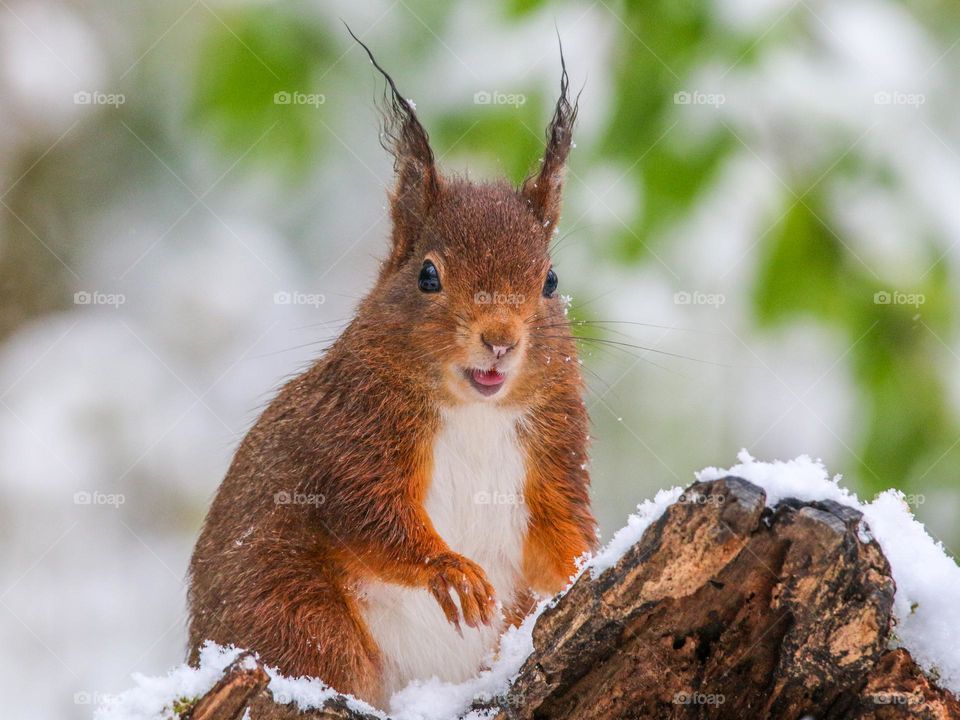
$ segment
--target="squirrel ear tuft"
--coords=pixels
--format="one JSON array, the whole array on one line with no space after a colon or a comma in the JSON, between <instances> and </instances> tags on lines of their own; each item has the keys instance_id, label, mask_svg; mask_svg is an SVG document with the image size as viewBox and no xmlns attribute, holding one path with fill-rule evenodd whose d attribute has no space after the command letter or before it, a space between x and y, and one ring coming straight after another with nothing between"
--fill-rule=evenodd
<instances>
[{"instance_id":1,"label":"squirrel ear tuft","mask_svg":"<svg viewBox=\"0 0 960 720\"><path fill-rule=\"evenodd\" d=\"M551 234L559 219L562 201L562 184L566 160L572 146L572 132L577 116L579 95L571 102L569 96L569 81L561 44L560 48L561 70L561 80L560 95L555 106L554 113L546 132L546 147L540 170L527 178L522 185L521 194L534 212Z\"/></svg>"},{"instance_id":2,"label":"squirrel ear tuft","mask_svg":"<svg viewBox=\"0 0 960 720\"><path fill-rule=\"evenodd\" d=\"M419 236L424 218L438 199L440 192L440 179L436 169L428 135L416 116L413 103L400 94L391 76L379 65L368 46L347 26L347 30L356 42L364 49L375 68L386 80L383 103L383 125L381 135L381 145L394 156L395 185L390 195L393 228L391 253L384 269L385 272L398 269L410 255Z\"/></svg>"}]
</instances>

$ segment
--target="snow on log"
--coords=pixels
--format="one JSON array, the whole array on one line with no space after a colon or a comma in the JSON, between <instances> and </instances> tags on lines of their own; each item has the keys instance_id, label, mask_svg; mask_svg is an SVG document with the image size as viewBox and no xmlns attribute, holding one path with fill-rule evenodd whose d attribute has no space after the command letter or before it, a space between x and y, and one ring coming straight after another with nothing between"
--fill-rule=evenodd
<instances>
[{"instance_id":1,"label":"snow on log","mask_svg":"<svg viewBox=\"0 0 960 720\"><path fill-rule=\"evenodd\" d=\"M816 718L821 719L960 718L958 698L921 670L908 648L896 647L895 576L879 543L871 535L855 500L799 500L771 491L778 503L769 507L767 491L739 477L720 476L672 493L633 525L636 537L622 531L608 549L586 567L565 594L542 606L539 616L509 634L501 654L513 657L514 667L497 682L470 686L466 701L454 694L458 687L426 683L403 690L414 703L395 696L390 718L532 720L536 718ZM190 720L291 720L298 717L355 720L389 717L351 698L342 696L314 680L287 680L259 667L251 656L235 654L220 682L179 715Z\"/></svg>"}]
</instances>

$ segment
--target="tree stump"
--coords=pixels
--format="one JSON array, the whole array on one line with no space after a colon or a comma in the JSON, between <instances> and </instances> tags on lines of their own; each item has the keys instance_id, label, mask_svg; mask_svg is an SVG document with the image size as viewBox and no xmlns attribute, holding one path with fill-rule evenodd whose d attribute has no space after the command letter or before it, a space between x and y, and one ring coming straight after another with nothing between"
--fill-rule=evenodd
<instances>
[{"instance_id":1,"label":"tree stump","mask_svg":"<svg viewBox=\"0 0 960 720\"><path fill-rule=\"evenodd\" d=\"M889 565L877 544L867 539L859 511L836 503L787 500L767 509L763 490L741 479L731 477L692 485L616 564L595 577L589 569L537 620L533 633L534 650L507 691L493 701L473 705L496 720L690 718L798 720L809 715L821 720L887 720L893 718L960 719L958 699L925 676L905 649L889 649L894 591ZM195 707L189 720L240 720L248 707L253 718L329 718L363 720L372 717L352 710L343 696L332 697L324 709L299 713L282 698L272 698L261 676L241 658Z\"/></svg>"}]
</instances>

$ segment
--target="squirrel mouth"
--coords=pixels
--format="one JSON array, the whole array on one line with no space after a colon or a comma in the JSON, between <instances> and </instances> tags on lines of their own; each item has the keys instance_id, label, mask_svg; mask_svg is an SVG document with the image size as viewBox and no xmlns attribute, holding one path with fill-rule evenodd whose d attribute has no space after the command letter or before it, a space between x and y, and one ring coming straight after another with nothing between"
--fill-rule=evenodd
<instances>
[{"instance_id":1,"label":"squirrel mouth","mask_svg":"<svg viewBox=\"0 0 960 720\"><path fill-rule=\"evenodd\" d=\"M480 393L485 396L490 396L496 394L501 388L506 378L506 374L494 368L483 370L475 368L466 370L465 373L472 386Z\"/></svg>"}]
</instances>

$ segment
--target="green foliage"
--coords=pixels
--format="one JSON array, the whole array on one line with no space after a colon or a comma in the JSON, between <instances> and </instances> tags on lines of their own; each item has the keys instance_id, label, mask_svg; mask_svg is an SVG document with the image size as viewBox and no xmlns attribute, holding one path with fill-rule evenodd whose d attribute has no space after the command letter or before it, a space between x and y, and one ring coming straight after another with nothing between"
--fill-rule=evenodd
<instances>
[{"instance_id":1,"label":"green foliage","mask_svg":"<svg viewBox=\"0 0 960 720\"><path fill-rule=\"evenodd\" d=\"M511 105L481 105L471 104L462 111L441 116L432 126L433 145L438 156L459 150L469 150L471 154L494 159L501 164L503 173L515 183L521 182L537 165L538 160L542 157L545 142L544 131L553 108L553 100L547 101L535 95L526 95L523 104Z\"/></svg>"},{"instance_id":2,"label":"green foliage","mask_svg":"<svg viewBox=\"0 0 960 720\"><path fill-rule=\"evenodd\" d=\"M803 317L842 328L851 346L848 355L852 363L860 397L862 426L861 450L853 450L858 458L860 478L868 490L878 491L893 485L907 488L952 441L957 435L956 423L945 400L947 390L942 372L935 360L948 336L951 319L948 278L942 264L937 264L922 283L907 290L884 285L825 221L827 214L815 196L794 204L766 239L754 290L754 306L758 323L766 327L784 324ZM913 295L916 302L903 302Z\"/></svg>"},{"instance_id":3,"label":"green foliage","mask_svg":"<svg viewBox=\"0 0 960 720\"><path fill-rule=\"evenodd\" d=\"M915 287L901 288L892 281L875 275L851 250L851 242L832 223L826 200L815 193L798 202L787 193L784 217L758 242L759 265L753 288L754 312L760 331L802 320L827 324L842 331L851 348L845 361L851 364L856 382L861 437L842 439L857 459L856 473L868 491L932 480L931 465L943 469L938 481L950 481L945 470L960 454L952 445L960 430L947 401L947 382L941 362L955 320L946 270L942 262ZM723 66L748 66L758 54L791 34L802 36L807 30L797 9L758 37L739 37L717 22L709 2L636 1L613 7L621 22L615 67L615 101L601 154L616 162L637 160L631 170L641 193L642 216L614 238L612 249L624 263L649 261L648 248L666 234L659 232L687 216L724 161L743 146L725 129L689 144L664 139L677 115L674 94L686 89L692 73L709 60ZM853 153L832 159L820 171L794 180L800 193L816 180L821 188L842 174L878 174ZM875 293L921 294L925 302L917 306L875 300ZM934 247L928 237L916 241ZM879 174L876 183L891 182Z\"/></svg>"},{"instance_id":4,"label":"green foliage","mask_svg":"<svg viewBox=\"0 0 960 720\"><path fill-rule=\"evenodd\" d=\"M616 92L610 127L603 144L602 154L616 161L637 160L630 170L641 188L644 213L635 227L624 231L616 240L615 250L626 260L639 260L658 229L678 219L689 207L692 201L706 185L730 144L728 137L717 137L693 153L684 153L665 141L665 135L673 122L675 93L685 90L685 78L699 62L732 41L712 27L708 4L657 0L653 2L630 2L617 14L622 22L614 69Z\"/></svg>"},{"instance_id":5,"label":"green foliage","mask_svg":"<svg viewBox=\"0 0 960 720\"><path fill-rule=\"evenodd\" d=\"M544 0L509 0L505 4L506 11L513 17L519 18L539 8L544 5Z\"/></svg>"},{"instance_id":6,"label":"green foliage","mask_svg":"<svg viewBox=\"0 0 960 720\"><path fill-rule=\"evenodd\" d=\"M858 258L835 221L825 193L833 178L856 175L882 185L896 181L852 152L789 180L800 193L816 181L818 190L798 200L785 191L782 219L758 239L752 301L758 332L770 331L799 321L821 323L842 332L850 349L842 362L855 377L860 437L841 439L858 461L856 473L869 491L921 481L952 482L947 470L960 456L953 443L960 430L947 400L947 370L944 366L956 318L946 262L937 263L932 238L914 239L931 250L933 270L908 289L877 275ZM711 135L688 140L670 132L679 115L675 94L694 90L691 77L705 64L741 69L786 37L804 38L816 22L801 4L755 35L741 35L719 22L713 4L696 0L631 0L603 3L617 35L611 69L614 92L607 123L595 157L577 155L576 164L604 161L622 165L640 194L638 216L597 243L607 243L600 250L628 265L651 261L650 249L670 234L663 231L688 216L727 159L744 151L740 139L722 124ZM320 78L336 60L327 35L282 5L253 5L222 12L229 29L215 20L204 26L192 117L235 157L257 146L251 154L303 170L316 157L326 106L276 104L276 92L324 93ZM521 182L542 154L544 128L554 100L518 86L510 91L527 93L519 104L475 104L472 97L441 115L425 112L437 156L466 154L495 159L513 182ZM434 38L425 25L442 34L449 6L412 1L403 16L409 55L423 59ZM544 0L511 0L502 6L503 23L522 22L545 6ZM922 294L923 304L883 303L876 293ZM917 11L945 21L944 27L960 27L960 13L941 9ZM595 326L585 334L604 336L610 332ZM843 150L853 142L838 129Z\"/></svg>"},{"instance_id":7,"label":"green foliage","mask_svg":"<svg viewBox=\"0 0 960 720\"><path fill-rule=\"evenodd\" d=\"M173 702L171 709L175 718L181 718L187 716L199 699L199 697L188 698L186 697L181 697Z\"/></svg>"},{"instance_id":8,"label":"green foliage","mask_svg":"<svg viewBox=\"0 0 960 720\"><path fill-rule=\"evenodd\" d=\"M811 209L808 202L795 203L760 246L761 261L754 297L755 309L759 322L770 325L802 315L841 321L848 301L843 296L853 288L844 281L845 275L850 269L841 241L825 224L820 213Z\"/></svg>"},{"instance_id":9,"label":"green foliage","mask_svg":"<svg viewBox=\"0 0 960 720\"><path fill-rule=\"evenodd\" d=\"M292 167L302 168L312 160L321 134L317 131L326 109L319 98L324 92L314 79L319 77L318 68L327 67L335 60L323 33L274 7L250 6L229 12L221 11L222 23L214 19L205 27L198 64L192 116L204 131L210 131L224 149L238 157L246 153L263 159L282 160Z\"/></svg>"}]
</instances>

